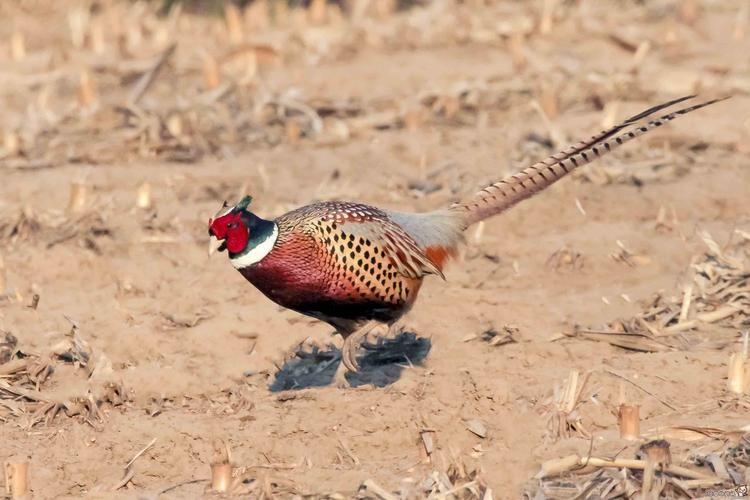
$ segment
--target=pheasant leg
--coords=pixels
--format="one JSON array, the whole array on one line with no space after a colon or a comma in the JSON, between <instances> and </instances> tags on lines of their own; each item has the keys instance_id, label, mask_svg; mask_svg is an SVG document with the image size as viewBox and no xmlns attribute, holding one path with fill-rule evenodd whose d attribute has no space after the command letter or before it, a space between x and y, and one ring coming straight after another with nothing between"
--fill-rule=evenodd
<instances>
[{"instance_id":1,"label":"pheasant leg","mask_svg":"<svg viewBox=\"0 0 750 500\"><path fill-rule=\"evenodd\" d=\"M358 330L345 337L341 352L342 360L343 365L351 372L358 372L360 367L356 359L357 350L361 342L371 330L372 330L378 325L375 323L368 323Z\"/></svg>"},{"instance_id":2,"label":"pheasant leg","mask_svg":"<svg viewBox=\"0 0 750 500\"><path fill-rule=\"evenodd\" d=\"M334 387L341 389L346 389L352 386L346 378L346 374L348 373L348 370L344 364L341 362L339 362L334 375L333 382Z\"/></svg>"}]
</instances>

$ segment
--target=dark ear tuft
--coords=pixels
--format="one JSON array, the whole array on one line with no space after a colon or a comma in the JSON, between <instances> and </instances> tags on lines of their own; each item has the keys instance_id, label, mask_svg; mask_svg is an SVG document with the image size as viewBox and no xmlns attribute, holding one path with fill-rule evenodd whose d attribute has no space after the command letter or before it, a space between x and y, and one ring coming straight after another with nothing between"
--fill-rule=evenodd
<instances>
[{"instance_id":1,"label":"dark ear tuft","mask_svg":"<svg viewBox=\"0 0 750 500\"><path fill-rule=\"evenodd\" d=\"M246 210L247 208L250 204L252 200L252 197L246 194L236 206L235 208L241 210Z\"/></svg>"}]
</instances>

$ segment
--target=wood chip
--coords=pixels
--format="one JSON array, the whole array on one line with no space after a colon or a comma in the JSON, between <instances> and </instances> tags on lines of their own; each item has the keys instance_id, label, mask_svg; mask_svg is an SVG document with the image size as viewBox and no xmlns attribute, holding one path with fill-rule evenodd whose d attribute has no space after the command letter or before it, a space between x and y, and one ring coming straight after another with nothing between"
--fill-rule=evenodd
<instances>
[{"instance_id":1,"label":"wood chip","mask_svg":"<svg viewBox=\"0 0 750 500\"><path fill-rule=\"evenodd\" d=\"M466 422L466 428L471 432L481 438L485 438L487 435L487 431L486 427L482 421L475 419L473 419Z\"/></svg>"}]
</instances>

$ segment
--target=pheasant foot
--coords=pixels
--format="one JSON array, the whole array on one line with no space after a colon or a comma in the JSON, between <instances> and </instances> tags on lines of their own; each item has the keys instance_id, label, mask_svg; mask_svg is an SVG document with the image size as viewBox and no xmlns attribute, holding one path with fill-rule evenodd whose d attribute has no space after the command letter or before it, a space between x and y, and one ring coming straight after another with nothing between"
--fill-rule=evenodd
<instances>
[{"instance_id":1,"label":"pheasant foot","mask_svg":"<svg viewBox=\"0 0 750 500\"><path fill-rule=\"evenodd\" d=\"M356 353L362 341L367 335L371 331L379 325L372 322L365 325L358 330L349 335L344 338L344 342L341 350L342 356L342 363L349 372L359 372L360 367L356 359Z\"/></svg>"}]
</instances>

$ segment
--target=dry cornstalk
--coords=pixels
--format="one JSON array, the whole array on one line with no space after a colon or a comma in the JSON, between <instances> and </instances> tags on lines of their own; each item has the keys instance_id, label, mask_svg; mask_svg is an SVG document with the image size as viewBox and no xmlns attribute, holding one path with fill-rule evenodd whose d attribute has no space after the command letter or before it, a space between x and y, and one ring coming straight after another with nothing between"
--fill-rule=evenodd
<instances>
[{"instance_id":1,"label":"dry cornstalk","mask_svg":"<svg viewBox=\"0 0 750 500\"><path fill-rule=\"evenodd\" d=\"M182 137L184 132L183 120L179 114L173 112L166 121L166 125L169 132L173 137L178 138Z\"/></svg>"},{"instance_id":2,"label":"dry cornstalk","mask_svg":"<svg viewBox=\"0 0 750 500\"><path fill-rule=\"evenodd\" d=\"M79 212L85 207L87 190L86 186L83 182L77 181L70 184L70 193L68 207L69 212Z\"/></svg>"},{"instance_id":3,"label":"dry cornstalk","mask_svg":"<svg viewBox=\"0 0 750 500\"><path fill-rule=\"evenodd\" d=\"M665 467L672 463L671 446L669 442L663 439L657 439L644 444L640 447L638 452L637 457L652 462L661 468Z\"/></svg>"},{"instance_id":4,"label":"dry cornstalk","mask_svg":"<svg viewBox=\"0 0 750 500\"><path fill-rule=\"evenodd\" d=\"M86 108L92 106L97 100L97 89L93 78L88 70L84 69L80 74L78 93L78 100L82 107Z\"/></svg>"},{"instance_id":5,"label":"dry cornstalk","mask_svg":"<svg viewBox=\"0 0 750 500\"><path fill-rule=\"evenodd\" d=\"M11 130L7 130L3 135L3 146L5 150L5 155L10 156L14 156L18 155L21 150L21 139L19 135L16 131Z\"/></svg>"},{"instance_id":6,"label":"dry cornstalk","mask_svg":"<svg viewBox=\"0 0 750 500\"><path fill-rule=\"evenodd\" d=\"M641 491L643 500L652 499L657 499L664 486L665 477L656 477L656 470L663 471L665 467L671 463L671 455L669 442L662 440L655 440L642 445L636 455L637 458L646 460L646 465L643 475Z\"/></svg>"},{"instance_id":7,"label":"dry cornstalk","mask_svg":"<svg viewBox=\"0 0 750 500\"><path fill-rule=\"evenodd\" d=\"M582 457L576 454L561 458L550 460L543 463L539 472L535 477L541 479L555 476L581 468L595 467L596 468L626 468L636 470L644 470L647 465L647 461L638 459L620 459L610 460L602 458L588 456ZM713 481L717 484L723 482L723 479L684 467L672 464L667 464L663 470L668 473L685 478Z\"/></svg>"},{"instance_id":8,"label":"dry cornstalk","mask_svg":"<svg viewBox=\"0 0 750 500\"><path fill-rule=\"evenodd\" d=\"M77 49L83 48L90 21L90 15L89 10L83 7L77 7L68 12L68 23L70 31L72 44Z\"/></svg>"},{"instance_id":9,"label":"dry cornstalk","mask_svg":"<svg viewBox=\"0 0 750 500\"><path fill-rule=\"evenodd\" d=\"M104 32L104 28L101 22L96 22L91 25L90 32L90 42L93 52L100 55L105 53L106 49L106 45Z\"/></svg>"},{"instance_id":10,"label":"dry cornstalk","mask_svg":"<svg viewBox=\"0 0 750 500\"><path fill-rule=\"evenodd\" d=\"M242 22L242 16L239 8L231 2L227 2L225 8L224 12L230 41L234 44L238 44L243 41L244 37Z\"/></svg>"},{"instance_id":11,"label":"dry cornstalk","mask_svg":"<svg viewBox=\"0 0 750 500\"><path fill-rule=\"evenodd\" d=\"M221 78L219 66L215 58L209 54L205 54L203 60L203 76L204 84L207 90L212 90L218 88L221 82Z\"/></svg>"},{"instance_id":12,"label":"dry cornstalk","mask_svg":"<svg viewBox=\"0 0 750 500\"><path fill-rule=\"evenodd\" d=\"M618 421L620 432L620 437L627 440L638 440L640 436L639 406L635 405L622 404L619 406Z\"/></svg>"},{"instance_id":13,"label":"dry cornstalk","mask_svg":"<svg viewBox=\"0 0 750 500\"><path fill-rule=\"evenodd\" d=\"M327 4L326 0L312 0L309 7L308 12L308 16L311 23L316 24L322 24L326 22L327 18Z\"/></svg>"},{"instance_id":14,"label":"dry cornstalk","mask_svg":"<svg viewBox=\"0 0 750 500\"><path fill-rule=\"evenodd\" d=\"M30 491L29 486L29 482L28 471L29 465L28 461L17 462L7 461L4 468L5 474L5 484L6 494L10 495L13 498L20 498L28 495Z\"/></svg>"},{"instance_id":15,"label":"dry cornstalk","mask_svg":"<svg viewBox=\"0 0 750 500\"><path fill-rule=\"evenodd\" d=\"M575 411L587 379L588 375L581 382L580 372L576 370L571 370L561 392L555 391L556 402L556 407L553 412L548 423L548 430L554 440L560 437L568 437L573 431L587 438L590 435L583 425L579 414Z\"/></svg>"},{"instance_id":16,"label":"dry cornstalk","mask_svg":"<svg viewBox=\"0 0 750 500\"><path fill-rule=\"evenodd\" d=\"M552 30L554 14L555 8L556 8L557 0L544 0L540 23L539 26L539 32L542 34L548 34Z\"/></svg>"},{"instance_id":17,"label":"dry cornstalk","mask_svg":"<svg viewBox=\"0 0 750 500\"><path fill-rule=\"evenodd\" d=\"M212 489L217 492L228 492L232 483L232 465L229 463L216 463L211 465L211 481Z\"/></svg>"},{"instance_id":18,"label":"dry cornstalk","mask_svg":"<svg viewBox=\"0 0 750 500\"><path fill-rule=\"evenodd\" d=\"M18 32L14 32L11 36L10 44L11 52L11 56L14 61L19 61L25 58L26 54L26 50L25 39L22 33Z\"/></svg>"},{"instance_id":19,"label":"dry cornstalk","mask_svg":"<svg viewBox=\"0 0 750 500\"><path fill-rule=\"evenodd\" d=\"M563 390L562 395L558 403L558 409L565 414L571 413L576 406L582 387L579 388L579 384L580 372L576 370L571 370Z\"/></svg>"},{"instance_id":20,"label":"dry cornstalk","mask_svg":"<svg viewBox=\"0 0 750 500\"><path fill-rule=\"evenodd\" d=\"M546 116L549 120L553 120L559 115L559 100L558 93L554 87L549 83L543 82L540 87L538 93L538 97L539 103Z\"/></svg>"},{"instance_id":21,"label":"dry cornstalk","mask_svg":"<svg viewBox=\"0 0 750 500\"><path fill-rule=\"evenodd\" d=\"M522 71L527 66L528 62L524 48L524 34L520 32L514 32L509 38L507 43L511 58L514 70L518 72Z\"/></svg>"},{"instance_id":22,"label":"dry cornstalk","mask_svg":"<svg viewBox=\"0 0 750 500\"><path fill-rule=\"evenodd\" d=\"M147 181L143 181L138 188L136 202L136 206L142 209L146 209L150 208L152 203L151 198L151 185Z\"/></svg>"},{"instance_id":23,"label":"dry cornstalk","mask_svg":"<svg viewBox=\"0 0 750 500\"><path fill-rule=\"evenodd\" d=\"M746 372L745 367L745 356L741 353L732 353L728 365L728 390L734 394L741 395L745 393L745 376Z\"/></svg>"},{"instance_id":24,"label":"dry cornstalk","mask_svg":"<svg viewBox=\"0 0 750 500\"><path fill-rule=\"evenodd\" d=\"M694 319L683 322L664 328L663 331L660 335L671 335L695 328L702 323L713 323L729 317L741 311L739 307L731 304L727 304L713 311L697 314Z\"/></svg>"},{"instance_id":25,"label":"dry cornstalk","mask_svg":"<svg viewBox=\"0 0 750 500\"><path fill-rule=\"evenodd\" d=\"M294 144L298 143L302 135L302 130L298 121L294 120L286 121L285 128L285 134L287 139L290 143Z\"/></svg>"},{"instance_id":26,"label":"dry cornstalk","mask_svg":"<svg viewBox=\"0 0 750 500\"><path fill-rule=\"evenodd\" d=\"M214 457L211 464L211 486L214 491L219 492L229 492L233 487L233 467L231 457L231 450L228 443L221 440L214 441Z\"/></svg>"},{"instance_id":27,"label":"dry cornstalk","mask_svg":"<svg viewBox=\"0 0 750 500\"><path fill-rule=\"evenodd\" d=\"M660 493L663 488L664 478L656 479L656 467L653 461L647 460L643 475L641 489L641 494L640 498L643 500L658 500Z\"/></svg>"},{"instance_id":28,"label":"dry cornstalk","mask_svg":"<svg viewBox=\"0 0 750 500\"><path fill-rule=\"evenodd\" d=\"M688 317L693 293L693 284L691 283L685 287L683 295L683 299L678 323L682 323L686 321Z\"/></svg>"}]
</instances>

